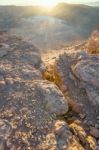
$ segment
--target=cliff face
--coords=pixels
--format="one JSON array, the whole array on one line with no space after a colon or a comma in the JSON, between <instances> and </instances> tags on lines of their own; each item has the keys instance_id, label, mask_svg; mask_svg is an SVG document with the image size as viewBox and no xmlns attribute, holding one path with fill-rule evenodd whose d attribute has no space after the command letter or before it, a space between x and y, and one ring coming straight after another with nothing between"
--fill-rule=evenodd
<instances>
[{"instance_id":1,"label":"cliff face","mask_svg":"<svg viewBox=\"0 0 99 150\"><path fill-rule=\"evenodd\" d=\"M93 54L99 54L99 29L98 29L94 31L89 39L89 40L86 46L89 52Z\"/></svg>"}]
</instances>

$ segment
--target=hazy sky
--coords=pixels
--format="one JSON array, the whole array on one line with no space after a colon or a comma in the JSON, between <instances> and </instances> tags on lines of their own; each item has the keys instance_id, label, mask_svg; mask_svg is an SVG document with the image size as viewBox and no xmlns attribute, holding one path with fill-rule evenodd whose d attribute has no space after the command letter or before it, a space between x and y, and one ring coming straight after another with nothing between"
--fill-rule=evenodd
<instances>
[{"instance_id":1,"label":"hazy sky","mask_svg":"<svg viewBox=\"0 0 99 150\"><path fill-rule=\"evenodd\" d=\"M59 2L63 2L76 3L82 3L93 2L97 0L0 0L0 5L34 5L32 4L37 5L35 4L44 5L54 5Z\"/></svg>"}]
</instances>

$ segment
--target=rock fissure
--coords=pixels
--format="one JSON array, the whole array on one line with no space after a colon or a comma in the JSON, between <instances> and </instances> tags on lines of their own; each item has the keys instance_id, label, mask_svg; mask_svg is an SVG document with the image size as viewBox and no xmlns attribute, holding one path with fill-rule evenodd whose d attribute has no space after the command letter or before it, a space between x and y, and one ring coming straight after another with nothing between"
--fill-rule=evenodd
<instances>
[{"instance_id":1,"label":"rock fissure","mask_svg":"<svg viewBox=\"0 0 99 150\"><path fill-rule=\"evenodd\" d=\"M98 55L91 55L83 50L75 50L71 49L60 52L59 53L55 52L55 55L49 54L49 58L46 62L43 57L40 56L40 52L31 44L7 33L3 33L0 36L1 41L9 46L3 50L7 52L5 56L5 52L2 52L2 46L0 49L0 148L3 150L7 149L12 150L12 149L19 150L23 149L30 150L94 150L98 150L99 146L99 114L98 110L99 104L99 98L98 71L99 59Z\"/></svg>"},{"instance_id":2,"label":"rock fissure","mask_svg":"<svg viewBox=\"0 0 99 150\"><path fill-rule=\"evenodd\" d=\"M72 134L76 137L79 144L81 145L82 149L89 150L96 150L99 148L98 143L98 135L99 129L98 125L99 123L98 118L99 114L98 109L99 94L98 92L99 88L98 81L98 74L99 56L97 55L91 55L83 50L83 51L79 50L75 51L71 50L63 52L63 54L59 55L58 58L56 56L54 61L48 60L50 62L44 62L46 67L45 71L43 73L44 77L51 82L52 82L58 86L60 90L63 94L69 105L69 111L64 115L58 116L59 119L65 120L68 124L71 130ZM51 55L50 53L49 56Z\"/></svg>"}]
</instances>

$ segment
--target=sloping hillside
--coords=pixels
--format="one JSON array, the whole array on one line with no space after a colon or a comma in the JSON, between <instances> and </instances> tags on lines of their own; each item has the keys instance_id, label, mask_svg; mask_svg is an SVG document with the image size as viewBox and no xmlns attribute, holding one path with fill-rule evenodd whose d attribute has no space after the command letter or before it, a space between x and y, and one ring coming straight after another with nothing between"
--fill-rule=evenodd
<instances>
[{"instance_id":1,"label":"sloping hillside","mask_svg":"<svg viewBox=\"0 0 99 150\"><path fill-rule=\"evenodd\" d=\"M95 27L96 26L99 24L99 8L95 7L91 7L86 5L78 5L70 4L60 3L62 4L58 4L53 10L53 14L55 17L59 17L60 18L68 21L68 24L73 25L76 29L80 35L87 36L90 34Z\"/></svg>"},{"instance_id":2,"label":"sloping hillside","mask_svg":"<svg viewBox=\"0 0 99 150\"><path fill-rule=\"evenodd\" d=\"M21 36L25 39L34 43L34 45L38 47L39 49L44 50L55 49L59 49L63 47L65 47L71 44L71 45L76 41L84 40L84 38L80 35L79 35L74 27L70 25L68 25L68 22L61 19L49 16L33 16L31 17L26 17L20 20L19 25L14 28L10 30L10 32Z\"/></svg>"},{"instance_id":3,"label":"sloping hillside","mask_svg":"<svg viewBox=\"0 0 99 150\"><path fill-rule=\"evenodd\" d=\"M79 27L79 32L83 34L87 36L92 30L97 24L98 26L99 20L99 8L95 7L91 7L84 5L77 5L71 4L61 3L59 4L52 9L54 10L46 10L45 8L36 6L23 6L25 7L20 6L16 7L17 6L0 6L0 21L1 19L0 23L0 27L3 27L3 25L8 25L8 22L5 21L9 21L9 28L10 26L10 22L12 25L11 18L15 23L17 18L17 21L21 18L29 16L42 15L49 15L54 16L67 21L69 25L70 24L71 24L76 27L76 26ZM85 33L84 31L85 29Z\"/></svg>"}]
</instances>

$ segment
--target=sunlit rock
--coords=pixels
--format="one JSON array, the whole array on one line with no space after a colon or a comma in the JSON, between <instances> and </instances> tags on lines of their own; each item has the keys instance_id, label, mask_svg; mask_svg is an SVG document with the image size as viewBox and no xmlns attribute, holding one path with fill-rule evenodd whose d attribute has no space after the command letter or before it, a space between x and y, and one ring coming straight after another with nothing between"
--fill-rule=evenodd
<instances>
[{"instance_id":1,"label":"sunlit rock","mask_svg":"<svg viewBox=\"0 0 99 150\"><path fill-rule=\"evenodd\" d=\"M52 129L53 133L52 131L51 133L47 135L45 140L42 144L45 149L54 150L59 150L57 149L61 150L65 150L68 149L69 145L71 144L72 134L70 131L70 129L69 129L67 124L65 124L67 123L63 121L59 121L59 120L55 122L53 127Z\"/></svg>"},{"instance_id":2,"label":"sunlit rock","mask_svg":"<svg viewBox=\"0 0 99 150\"><path fill-rule=\"evenodd\" d=\"M21 148L22 150L23 146L27 150L29 146L33 149L37 148L40 149L44 149L41 145L41 144L48 136L51 132L55 138L52 144L56 143L59 144L59 149L61 150L63 146L67 146L69 142L71 134L68 127L66 123L61 123L61 121L56 123L57 117L57 115L61 115L66 113L68 110L68 105L65 99L62 94L57 87L53 84L47 81L39 80L32 82L13 82L11 85L10 83L6 84L5 85L1 90L0 99L0 104L1 104L3 100L3 104L0 110L0 118L9 121L12 127L12 131L10 135L7 139L11 144L6 143L8 147ZM55 132L53 132L53 127L54 129L55 128ZM50 146L49 142L48 144L48 148ZM55 123L55 127L54 127L54 123Z\"/></svg>"},{"instance_id":3,"label":"sunlit rock","mask_svg":"<svg viewBox=\"0 0 99 150\"><path fill-rule=\"evenodd\" d=\"M95 55L91 55L83 51L75 51L77 52L70 51L72 52L65 53L62 55L60 55L59 59L56 60L54 68L54 73L55 81L68 99L69 104L72 109L77 112L85 114L87 119L89 120L93 120L93 123L96 119L97 114L98 116L99 98L99 57Z\"/></svg>"}]
</instances>

